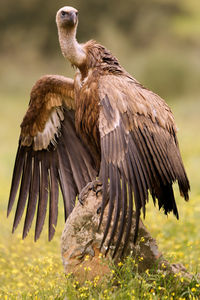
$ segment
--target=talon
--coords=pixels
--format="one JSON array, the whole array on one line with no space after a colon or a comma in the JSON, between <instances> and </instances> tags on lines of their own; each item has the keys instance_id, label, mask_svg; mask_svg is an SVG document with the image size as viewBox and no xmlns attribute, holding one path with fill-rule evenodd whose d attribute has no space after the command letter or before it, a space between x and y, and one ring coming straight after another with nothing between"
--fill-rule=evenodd
<instances>
[{"instance_id":1,"label":"talon","mask_svg":"<svg viewBox=\"0 0 200 300\"><path fill-rule=\"evenodd\" d=\"M92 182L91 190L94 192L96 191L96 188Z\"/></svg>"},{"instance_id":2,"label":"talon","mask_svg":"<svg viewBox=\"0 0 200 300\"><path fill-rule=\"evenodd\" d=\"M101 204L97 209L96 213L99 214L101 213Z\"/></svg>"},{"instance_id":3,"label":"talon","mask_svg":"<svg viewBox=\"0 0 200 300\"><path fill-rule=\"evenodd\" d=\"M83 202L82 198L79 193L78 199L79 203L83 206L84 205Z\"/></svg>"},{"instance_id":4,"label":"talon","mask_svg":"<svg viewBox=\"0 0 200 300\"><path fill-rule=\"evenodd\" d=\"M102 185L100 181L96 180L95 180L91 182L90 182L82 189L80 193L79 192L78 200L82 206L84 204L84 200L87 196L89 191L91 190L96 193L96 197L98 194L102 189Z\"/></svg>"},{"instance_id":5,"label":"talon","mask_svg":"<svg viewBox=\"0 0 200 300\"><path fill-rule=\"evenodd\" d=\"M102 187L101 185L98 189L97 187L96 194L97 198L98 196L99 195L97 194L102 193Z\"/></svg>"}]
</instances>

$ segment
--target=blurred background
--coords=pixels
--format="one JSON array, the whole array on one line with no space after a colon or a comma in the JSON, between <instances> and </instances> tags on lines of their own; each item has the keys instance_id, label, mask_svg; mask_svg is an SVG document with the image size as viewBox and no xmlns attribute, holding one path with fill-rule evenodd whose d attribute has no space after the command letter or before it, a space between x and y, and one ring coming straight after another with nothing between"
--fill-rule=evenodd
<instances>
[{"instance_id":1,"label":"blurred background","mask_svg":"<svg viewBox=\"0 0 200 300\"><path fill-rule=\"evenodd\" d=\"M177 222L172 216L168 219L150 206L145 225L150 223L150 232L157 238L161 248L167 254L169 248L173 248L173 244L180 245L175 250L176 257L189 266L193 271L199 263L200 249L200 128L200 0L194 0L100 0L78 0L70 1L56 0L8 0L0 2L0 100L1 104L0 115L0 216L1 227L0 238L0 257L6 257L19 242L21 238L21 227L13 237L11 231L13 215L6 220L6 210L13 165L20 131L19 125L27 108L31 87L38 78L45 74L62 74L68 76L73 76L74 71L62 56L59 46L55 21L56 11L61 7L67 5L76 7L79 11L78 41L83 42L89 39L94 39L106 46L116 56L127 71L144 85L164 98L173 110L179 131L178 136L185 166L190 179L192 190L189 204L184 203L177 193L177 201L180 208L181 221ZM33 245L32 236L26 240L26 256L33 257L32 248L37 249L42 248L57 256L60 263L59 241L63 226L63 219L59 222L55 239L51 244L47 246L47 229L38 243ZM20 248L18 258L25 251ZM6 270L0 265L0 272ZM157 221L152 223L152 218Z\"/></svg>"},{"instance_id":2,"label":"blurred background","mask_svg":"<svg viewBox=\"0 0 200 300\"><path fill-rule=\"evenodd\" d=\"M1 59L0 78L1 90L18 92L23 89L29 89L35 79L43 73L70 73L70 69L63 60L59 47L55 22L55 14L58 9L65 5L75 6L80 12L79 19L78 40L82 42L92 38L102 43L114 53L126 69L146 85L165 97L171 98L194 94L198 94L200 89L200 4L199 0L128 0L124 1L104 0L99 1L89 0L83 1L79 0L69 1L18 0L1 1L0 8L0 34L1 38L0 51Z\"/></svg>"}]
</instances>

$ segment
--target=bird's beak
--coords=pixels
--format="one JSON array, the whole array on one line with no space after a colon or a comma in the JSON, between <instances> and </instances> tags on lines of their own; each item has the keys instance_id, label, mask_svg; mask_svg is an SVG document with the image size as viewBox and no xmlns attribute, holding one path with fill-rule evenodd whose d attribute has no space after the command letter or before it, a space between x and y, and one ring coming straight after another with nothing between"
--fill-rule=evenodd
<instances>
[{"instance_id":1,"label":"bird's beak","mask_svg":"<svg viewBox=\"0 0 200 300\"><path fill-rule=\"evenodd\" d=\"M63 19L65 25L72 27L76 25L78 20L78 18L76 12L72 11L70 12L69 12L63 17L64 21Z\"/></svg>"},{"instance_id":2,"label":"bird's beak","mask_svg":"<svg viewBox=\"0 0 200 300\"><path fill-rule=\"evenodd\" d=\"M74 12L70 12L67 17L67 23L69 26L73 26L76 25L78 18L77 19L77 14Z\"/></svg>"}]
</instances>

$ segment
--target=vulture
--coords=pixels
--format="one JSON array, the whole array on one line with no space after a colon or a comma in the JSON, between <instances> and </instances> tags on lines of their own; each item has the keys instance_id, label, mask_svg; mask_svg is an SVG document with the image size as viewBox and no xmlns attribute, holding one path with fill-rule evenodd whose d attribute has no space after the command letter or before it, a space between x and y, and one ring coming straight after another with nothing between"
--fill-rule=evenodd
<instances>
[{"instance_id":1,"label":"vulture","mask_svg":"<svg viewBox=\"0 0 200 300\"><path fill-rule=\"evenodd\" d=\"M185 200L189 199L188 193L190 189L189 182L183 164L176 135L177 131L172 112L163 99L143 86L128 73L120 64L116 57L111 54L105 47L92 40L82 44L78 43L76 36L78 21L78 11L72 7L66 6L58 10L56 17L60 47L63 55L72 65L76 70L74 80L63 76L55 75L47 75L40 78L32 88L28 109L21 124L21 130L14 168L8 205L8 216L17 197L17 203L13 226L13 233L18 225L25 209L26 210L23 231L23 239L27 236L36 212L35 241L39 238L44 224L47 208L49 209L49 241L53 237L57 221L59 189L61 191L64 204L65 220L69 216L75 205L76 197L87 184L96 180L102 182L102 200L99 212L100 216L99 227L100 227L106 206L108 205L108 215L101 247L109 237L107 252L112 244L115 256L123 240L122 255L123 255L131 235L133 208L135 211L136 221L133 238L136 242L141 211L145 218L145 208L150 194L154 203L167 214L173 212L178 220L179 217L172 186L174 182L178 183L180 194Z\"/></svg>"}]
</instances>

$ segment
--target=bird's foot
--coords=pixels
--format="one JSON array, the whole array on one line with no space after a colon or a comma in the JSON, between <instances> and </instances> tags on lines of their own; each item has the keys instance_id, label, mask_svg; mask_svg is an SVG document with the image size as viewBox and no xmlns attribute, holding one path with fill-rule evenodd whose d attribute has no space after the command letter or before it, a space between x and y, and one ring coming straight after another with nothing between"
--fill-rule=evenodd
<instances>
[{"instance_id":1,"label":"bird's foot","mask_svg":"<svg viewBox=\"0 0 200 300\"><path fill-rule=\"evenodd\" d=\"M98 194L102 192L102 184L99 180L95 180L93 181L88 183L81 191L78 197L78 199L81 205L85 204L84 203L85 198L88 196L89 191L93 190L96 194L97 197L98 195Z\"/></svg>"}]
</instances>

